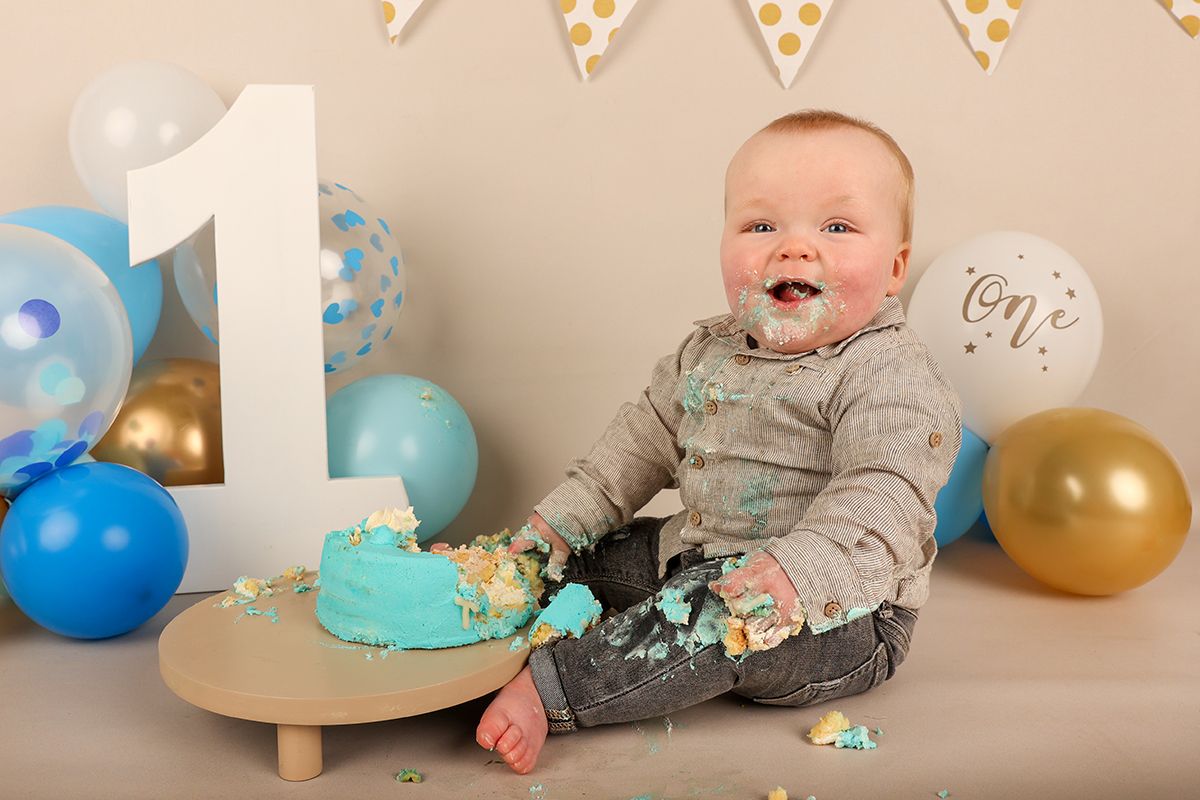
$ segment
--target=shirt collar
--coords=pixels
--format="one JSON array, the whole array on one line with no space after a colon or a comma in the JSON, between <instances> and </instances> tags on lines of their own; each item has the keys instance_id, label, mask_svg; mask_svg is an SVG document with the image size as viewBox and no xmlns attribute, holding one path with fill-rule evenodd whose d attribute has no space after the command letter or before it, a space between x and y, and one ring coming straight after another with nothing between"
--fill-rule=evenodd
<instances>
[{"instance_id":1,"label":"shirt collar","mask_svg":"<svg viewBox=\"0 0 1200 800\"><path fill-rule=\"evenodd\" d=\"M789 354L778 353L760 345L754 354L769 358L792 359L814 352L826 360L838 356L849 343L863 334L884 328L896 326L905 322L905 314L900 299L894 296L887 296L874 316L864 327L839 342L831 343L803 353ZM706 329L715 337L726 340L739 349L746 347L746 333L738 321L732 314L728 313L696 321L693 324Z\"/></svg>"}]
</instances>

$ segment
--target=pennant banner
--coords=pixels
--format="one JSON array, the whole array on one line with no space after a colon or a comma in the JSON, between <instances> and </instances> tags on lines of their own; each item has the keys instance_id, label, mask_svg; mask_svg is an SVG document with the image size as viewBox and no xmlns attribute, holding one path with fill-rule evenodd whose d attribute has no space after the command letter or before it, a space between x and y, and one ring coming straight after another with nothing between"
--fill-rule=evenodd
<instances>
[{"instance_id":1,"label":"pennant banner","mask_svg":"<svg viewBox=\"0 0 1200 800\"><path fill-rule=\"evenodd\" d=\"M390 42L395 44L402 30L421 4L423 0L383 0L382 6Z\"/></svg>"},{"instance_id":2,"label":"pennant banner","mask_svg":"<svg viewBox=\"0 0 1200 800\"><path fill-rule=\"evenodd\" d=\"M587 80L637 0L559 0L568 35L574 49L581 78Z\"/></svg>"},{"instance_id":3,"label":"pennant banner","mask_svg":"<svg viewBox=\"0 0 1200 800\"><path fill-rule=\"evenodd\" d=\"M962 33L982 68L990 75L996 67L1021 7L1023 0L950 0L946 1L959 24Z\"/></svg>"},{"instance_id":4,"label":"pennant banner","mask_svg":"<svg viewBox=\"0 0 1200 800\"><path fill-rule=\"evenodd\" d=\"M1200 36L1200 2L1196 0L1159 0L1163 5L1174 14L1186 31L1194 38Z\"/></svg>"},{"instance_id":5,"label":"pennant banner","mask_svg":"<svg viewBox=\"0 0 1200 800\"><path fill-rule=\"evenodd\" d=\"M789 88L814 45L818 34L835 0L747 0L784 88ZM585 81L589 78L637 0L559 0L568 36L574 50L580 75ZM1022 0L944 0L957 22L960 31L981 67L990 75L996 68L1022 6ZM382 5L390 41L394 43L423 0L383 0ZM1175 16L1182 27L1194 38L1200 38L1200 0L1156 0Z\"/></svg>"},{"instance_id":6,"label":"pennant banner","mask_svg":"<svg viewBox=\"0 0 1200 800\"><path fill-rule=\"evenodd\" d=\"M776 66L779 79L786 89L790 86L814 43L821 27L834 0L777 0L773 2L763 2L759 0L748 0L749 7L754 15L762 36Z\"/></svg>"}]
</instances>

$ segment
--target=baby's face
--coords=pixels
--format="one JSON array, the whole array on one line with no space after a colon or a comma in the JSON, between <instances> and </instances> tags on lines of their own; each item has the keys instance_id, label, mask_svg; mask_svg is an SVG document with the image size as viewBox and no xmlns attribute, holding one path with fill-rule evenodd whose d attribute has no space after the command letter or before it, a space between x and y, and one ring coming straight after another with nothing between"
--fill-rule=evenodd
<instances>
[{"instance_id":1,"label":"baby's face","mask_svg":"<svg viewBox=\"0 0 1200 800\"><path fill-rule=\"evenodd\" d=\"M904 240L900 209L904 186L901 170L890 150L873 135L853 127L796 133L761 132L747 141L733 158L726 176L726 216L720 255L724 285L730 309L741 324L761 345L781 353L801 353L841 340L862 328L877 312L885 296L898 294L906 278L910 244Z\"/></svg>"}]
</instances>

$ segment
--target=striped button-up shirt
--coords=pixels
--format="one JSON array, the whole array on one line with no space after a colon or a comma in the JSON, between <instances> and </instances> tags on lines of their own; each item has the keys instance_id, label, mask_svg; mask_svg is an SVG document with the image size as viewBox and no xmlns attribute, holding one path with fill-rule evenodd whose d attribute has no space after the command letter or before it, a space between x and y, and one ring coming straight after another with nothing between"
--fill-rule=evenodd
<instances>
[{"instance_id":1,"label":"striped button-up shirt","mask_svg":"<svg viewBox=\"0 0 1200 800\"><path fill-rule=\"evenodd\" d=\"M800 354L782 354L756 345L730 313L701 321L675 352L659 360L637 403L625 403L587 456L571 463L564 481L534 508L575 549L583 548L625 523L662 488L678 488L684 508L663 526L659 544L660 573L673 555L696 546L709 558L763 549L777 560L797 591L812 631L821 633L874 610L884 601L915 609L927 601L931 566L936 554L934 500L946 482L961 443L961 410L957 395L925 347L906 324L900 300L889 296L869 324L847 339Z\"/></svg>"}]
</instances>

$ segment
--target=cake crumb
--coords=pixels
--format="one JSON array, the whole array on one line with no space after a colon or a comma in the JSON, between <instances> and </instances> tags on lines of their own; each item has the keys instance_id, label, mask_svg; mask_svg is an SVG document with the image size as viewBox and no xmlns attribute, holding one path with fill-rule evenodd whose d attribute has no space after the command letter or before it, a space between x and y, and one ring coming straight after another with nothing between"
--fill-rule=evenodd
<instances>
[{"instance_id":1,"label":"cake crumb","mask_svg":"<svg viewBox=\"0 0 1200 800\"><path fill-rule=\"evenodd\" d=\"M869 738L869 730L864 726L860 725L841 732L838 736L835 745L838 748L846 748L868 750L877 748L877 744Z\"/></svg>"},{"instance_id":2,"label":"cake crumb","mask_svg":"<svg viewBox=\"0 0 1200 800\"><path fill-rule=\"evenodd\" d=\"M419 783L423 781L423 775L414 769L404 768L394 776L395 782L406 782Z\"/></svg>"},{"instance_id":3,"label":"cake crumb","mask_svg":"<svg viewBox=\"0 0 1200 800\"><path fill-rule=\"evenodd\" d=\"M767 800L788 800L788 796L786 790L782 787L777 787L768 792Z\"/></svg>"},{"instance_id":4,"label":"cake crumb","mask_svg":"<svg viewBox=\"0 0 1200 800\"><path fill-rule=\"evenodd\" d=\"M949 796L949 790L943 789L936 794L943 800Z\"/></svg>"},{"instance_id":5,"label":"cake crumb","mask_svg":"<svg viewBox=\"0 0 1200 800\"><path fill-rule=\"evenodd\" d=\"M833 710L821 717L817 724L811 729L807 735L814 744L822 745L835 743L842 732L848 730L851 726L850 722L841 711Z\"/></svg>"}]
</instances>

